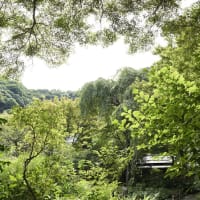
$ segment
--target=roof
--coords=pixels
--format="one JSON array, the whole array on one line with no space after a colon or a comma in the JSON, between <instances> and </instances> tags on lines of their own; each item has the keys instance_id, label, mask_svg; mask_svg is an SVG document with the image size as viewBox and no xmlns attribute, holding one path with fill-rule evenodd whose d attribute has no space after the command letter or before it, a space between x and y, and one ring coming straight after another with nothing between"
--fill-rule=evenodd
<instances>
[{"instance_id":1,"label":"roof","mask_svg":"<svg viewBox=\"0 0 200 200\"><path fill-rule=\"evenodd\" d=\"M143 157L137 161L137 166L140 168L168 168L173 165L174 159L174 157L172 156L168 156L152 155L148 155Z\"/></svg>"}]
</instances>

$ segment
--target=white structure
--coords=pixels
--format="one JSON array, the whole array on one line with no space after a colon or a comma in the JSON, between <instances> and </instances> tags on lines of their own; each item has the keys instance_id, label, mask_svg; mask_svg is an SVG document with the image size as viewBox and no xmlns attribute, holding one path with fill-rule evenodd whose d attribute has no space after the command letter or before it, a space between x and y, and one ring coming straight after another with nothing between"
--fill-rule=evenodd
<instances>
[{"instance_id":1,"label":"white structure","mask_svg":"<svg viewBox=\"0 0 200 200\"><path fill-rule=\"evenodd\" d=\"M144 156L141 160L140 158L137 163L138 168L168 168L172 166L174 162L174 157L172 156L168 156L152 155L148 155Z\"/></svg>"}]
</instances>

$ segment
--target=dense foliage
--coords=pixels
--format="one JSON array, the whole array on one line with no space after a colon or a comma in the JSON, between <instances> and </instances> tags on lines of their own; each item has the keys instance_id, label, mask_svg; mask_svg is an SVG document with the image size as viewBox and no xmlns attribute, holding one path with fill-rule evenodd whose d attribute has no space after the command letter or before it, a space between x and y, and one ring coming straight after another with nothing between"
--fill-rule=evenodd
<instances>
[{"instance_id":1,"label":"dense foliage","mask_svg":"<svg viewBox=\"0 0 200 200\"><path fill-rule=\"evenodd\" d=\"M138 122L140 115L137 109L141 108L138 93L132 94L132 90L137 91L147 87L152 81L152 75L147 79L148 69L137 71L130 68L124 68L118 72L113 80L99 79L93 82L87 83L80 92L80 96L74 99L54 97L54 99L46 100L44 98L31 101L28 105L15 107L9 114L3 114L2 117L0 140L1 144L1 157L0 161L1 171L0 175L1 179L1 188L0 199L63 199L105 199L105 200L122 198L126 195L132 196L131 199L144 198L149 198L153 199L160 198L166 199L172 195L178 194L178 190L183 189L187 186L180 186L182 179L179 178L172 181L168 178L164 179L164 175L163 171L157 171L141 170L137 168L137 160L146 151L140 150L140 146L145 147L145 141L149 148L154 147L148 134L141 134L145 130L140 126L139 133L137 124L135 125L132 116L136 117ZM190 186L196 185L191 183L194 179L185 178ZM158 154L160 153L158 140L156 144ZM152 182L159 182L154 184L154 190L152 187ZM171 187L175 187L175 191L171 192ZM177 169L176 165L169 170ZM177 153L173 147L173 154ZM154 120L153 111L151 108L152 115ZM166 141L164 145L169 145ZM180 148L176 144L176 149ZM145 191L145 187L150 189Z\"/></svg>"},{"instance_id":2,"label":"dense foliage","mask_svg":"<svg viewBox=\"0 0 200 200\"><path fill-rule=\"evenodd\" d=\"M8 112L2 113L0 117L0 200L12 200L16 199L27 200L57 199L61 200L76 199L86 200L147 199L152 200L183 199L184 194L200 192L200 141L199 137L200 123L200 94L199 51L199 23L200 3L196 2L193 6L172 19L164 20L165 13L161 12L154 20L160 23L163 36L168 42L167 47L157 47L154 52L160 56L160 60L148 69L137 71L130 68L121 69L112 80L101 79L85 84L77 96L70 92L71 98L64 93L44 91L28 91L19 83L11 81L1 81L1 101L4 109L6 104L16 106ZM106 14L110 9L116 11L117 18L110 19L113 27L120 28L117 33L123 34L122 28L126 34L134 33L133 29L127 30L129 26L125 21L120 21L129 11L133 11L131 7L136 1L87 1L66 1L54 1L34 0L30 2L24 1L3 1L2 6L10 5L15 2L15 9L27 9L27 15L18 15L13 11L10 16L6 11L2 16L5 22L2 26L9 26L16 31L11 34L28 34L30 41L38 37L35 31L40 29L38 18L42 19L43 9L49 8L50 13L53 5L57 8L64 5L71 11L70 6L74 6L75 10L73 14L77 14L77 10L82 6L76 22L68 32L76 35L78 42L83 32L78 32L86 25L80 20L92 13L99 15L98 11L105 8L103 16L115 16ZM157 159L160 155L173 156L174 162L167 168L140 168L139 162L144 156L153 154ZM175 5L176 1L138 1L135 16L145 11L150 21L149 12L157 4L159 6L152 11L163 11L160 6L164 9ZM7 15L13 19L14 15L23 22L21 26L16 27L6 21ZM67 27L64 18L56 18L60 24L59 30ZM31 22L25 21L29 18L28 11L32 12L33 16ZM27 24L32 24L31 29L23 33ZM20 35L13 38L14 44L20 39ZM47 21L56 14L63 14L58 9ZM35 52L41 54L43 46ZM38 98L32 99L31 92ZM36 8L40 9L36 18ZM109 41L113 43L112 36ZM67 12L65 17L69 17ZM126 23L127 28L123 28ZM84 34L87 29L83 29Z\"/></svg>"},{"instance_id":3,"label":"dense foliage","mask_svg":"<svg viewBox=\"0 0 200 200\"><path fill-rule=\"evenodd\" d=\"M161 26L165 21L176 16L180 4L180 0L171 0L167 1L163 0L120 0L116 1L110 0L71 0L67 1L61 0L55 0L51 1L43 0L33 0L29 1L21 0L1 0L0 5L1 9L0 14L0 63L2 67L0 72L10 77L14 77L22 71L25 66L23 65L24 57L35 56L39 57L54 65L62 63L67 58L74 48L75 44L85 45L86 44L95 44L100 43L106 46L116 41L119 37L123 36L124 40L130 47L130 53L138 49L143 49L153 42L154 37Z\"/></svg>"},{"instance_id":4,"label":"dense foliage","mask_svg":"<svg viewBox=\"0 0 200 200\"><path fill-rule=\"evenodd\" d=\"M64 92L57 90L51 90L51 91L44 89L46 90L30 90L24 87L20 82L2 79L0 81L0 110L1 114L2 112L10 109L15 106L21 106L23 107L28 104L31 103L34 98L43 99L49 99L47 100L53 99L56 97L61 98L63 97L72 98L72 99L76 97L76 93L71 91Z\"/></svg>"},{"instance_id":5,"label":"dense foliage","mask_svg":"<svg viewBox=\"0 0 200 200\"><path fill-rule=\"evenodd\" d=\"M129 90L131 85L136 79L139 80L146 78L146 71L136 71L130 68L125 68L118 73L115 80L106 80L100 79L95 82L87 83L80 92L80 98L72 99L55 98L50 100L40 99L34 101L25 106L20 106L16 107L8 114L1 115L5 120L5 125L2 125L1 136L2 155L1 160L1 191L0 195L1 199L13 199L17 198L24 199L30 198L35 199L45 199L68 198L75 199L79 197L83 199L114 199L118 196L117 189L119 180L128 181L130 175L123 175L124 171L131 170L127 166L131 159L132 153L130 146L127 142L129 136L124 135L125 133L118 131L112 123L112 118L116 116L120 117L119 111L116 113L120 106L130 106L128 102L132 102L132 96ZM102 107L103 97L107 99L108 107L114 98L119 102L113 105L109 111ZM105 84L111 85L112 81L113 90L117 91L110 96L107 92L111 92L112 88L109 88L110 91L105 90ZM93 86L95 94L88 90L89 85ZM87 95L90 102L90 108L85 98ZM84 107L88 108L86 113L82 111ZM113 117L109 117L113 112ZM96 106L97 110L93 110ZM130 94L129 97L126 93Z\"/></svg>"},{"instance_id":6,"label":"dense foliage","mask_svg":"<svg viewBox=\"0 0 200 200\"><path fill-rule=\"evenodd\" d=\"M127 128L131 131L132 138L137 138L137 149L140 151L155 153L160 153L166 155L175 155L175 160L174 165L168 169L166 175L174 179L178 178L184 180L185 184L182 183L182 188L186 187L190 191L199 191L200 176L199 171L199 104L199 66L199 31L195 28L199 23L199 2L191 8L186 11L177 19L167 23L163 28L163 33L168 41L168 47L158 47L155 52L161 56L161 60L152 67L148 75L149 81L145 81L138 83L137 87L133 92L138 106L138 110L130 110L123 113L126 120L130 122Z\"/></svg>"}]
</instances>

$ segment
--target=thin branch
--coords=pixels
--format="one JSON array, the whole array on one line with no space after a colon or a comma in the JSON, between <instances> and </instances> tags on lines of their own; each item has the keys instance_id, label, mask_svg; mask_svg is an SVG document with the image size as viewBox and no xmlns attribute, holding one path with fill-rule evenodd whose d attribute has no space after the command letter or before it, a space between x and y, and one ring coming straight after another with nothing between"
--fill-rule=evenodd
<instances>
[{"instance_id":1,"label":"thin branch","mask_svg":"<svg viewBox=\"0 0 200 200\"><path fill-rule=\"evenodd\" d=\"M31 193L33 200L36 200L36 196L35 193L28 180L27 177L28 166L34 157L33 158L33 153L36 140L36 134L33 128L31 127L33 130L32 129L33 136L32 141L31 150L29 154L29 157L25 160L24 165L23 175L23 179L25 182L29 192Z\"/></svg>"},{"instance_id":2,"label":"thin branch","mask_svg":"<svg viewBox=\"0 0 200 200\"><path fill-rule=\"evenodd\" d=\"M33 30L35 25L37 24L36 19L36 10L37 4L37 0L33 0L33 12L32 17L33 21L31 29Z\"/></svg>"},{"instance_id":3,"label":"thin branch","mask_svg":"<svg viewBox=\"0 0 200 200\"><path fill-rule=\"evenodd\" d=\"M104 14L104 7L103 0L101 0L99 1L100 7L100 25L102 23L102 19Z\"/></svg>"},{"instance_id":4,"label":"thin branch","mask_svg":"<svg viewBox=\"0 0 200 200\"><path fill-rule=\"evenodd\" d=\"M29 152L29 157L25 160L24 165L23 175L23 179L25 182L29 192L31 193L32 197L33 200L37 200L36 195L28 180L27 175L28 167L31 161L42 153L46 145L47 140L48 136L48 133L46 133L46 135L42 145L39 151L34 154L34 150L36 142L36 134L33 127L31 126L33 136L32 141L30 153Z\"/></svg>"}]
</instances>

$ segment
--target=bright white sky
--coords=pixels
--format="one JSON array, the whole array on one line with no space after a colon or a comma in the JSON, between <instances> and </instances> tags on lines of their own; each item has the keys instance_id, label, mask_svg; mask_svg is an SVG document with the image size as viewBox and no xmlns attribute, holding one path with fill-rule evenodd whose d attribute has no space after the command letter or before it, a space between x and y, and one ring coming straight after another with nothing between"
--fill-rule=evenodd
<instances>
[{"instance_id":1,"label":"bright white sky","mask_svg":"<svg viewBox=\"0 0 200 200\"><path fill-rule=\"evenodd\" d=\"M44 62L36 59L29 63L26 69L22 78L22 81L25 86L30 89L57 89L65 91L70 90L78 90L87 82L93 81L100 77L107 78L105 79L111 78L116 74L117 70L123 67L133 67L134 69L138 69L146 67L150 67L153 63L159 59L159 57L154 55L150 52L140 53L133 55L127 54L129 48L121 40L113 45L107 48L103 48L99 46L91 46L87 48L81 47L76 48L75 53L70 56L67 63L57 68L48 68ZM198 0L184 0L183 7L187 7L192 3Z\"/></svg>"},{"instance_id":2,"label":"bright white sky","mask_svg":"<svg viewBox=\"0 0 200 200\"><path fill-rule=\"evenodd\" d=\"M43 61L39 60L35 60L29 64L22 78L22 81L25 86L30 89L58 89L66 91L67 90L76 90L82 87L86 82L93 81L100 77L108 79L115 75L118 69L126 66L131 67L138 69L146 67L151 66L154 61L159 59L157 56L153 56L150 52L145 53L141 53L134 55L127 55L128 47L121 42L123 41L119 41L111 46L107 48L103 48L99 46L91 46L87 48L79 47L76 49L75 53L70 56L67 63L57 68L48 68Z\"/></svg>"}]
</instances>

